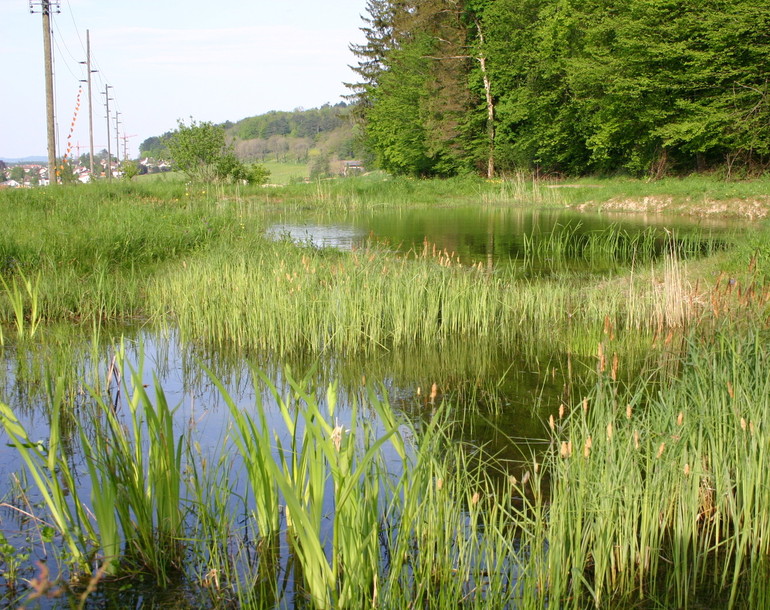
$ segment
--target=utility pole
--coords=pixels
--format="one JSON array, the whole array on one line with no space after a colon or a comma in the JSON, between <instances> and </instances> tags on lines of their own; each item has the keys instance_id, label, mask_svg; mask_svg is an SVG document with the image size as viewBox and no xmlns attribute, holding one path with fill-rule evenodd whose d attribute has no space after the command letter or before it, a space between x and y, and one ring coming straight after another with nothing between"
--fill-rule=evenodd
<instances>
[{"instance_id":1,"label":"utility pole","mask_svg":"<svg viewBox=\"0 0 770 610\"><path fill-rule=\"evenodd\" d=\"M135 137L136 137L137 134L125 135L125 128L124 130L124 134L121 138L123 141L123 155L124 161L128 160L128 152L127 145L128 139Z\"/></svg>"},{"instance_id":2,"label":"utility pole","mask_svg":"<svg viewBox=\"0 0 770 610\"><path fill-rule=\"evenodd\" d=\"M49 185L56 182L56 164L55 133L54 104L52 59L51 32L50 16L52 11L56 13L60 13L60 4L58 0L29 0L30 13L36 13L35 7L38 7L42 15L44 51L47 127L48 162Z\"/></svg>"},{"instance_id":3,"label":"utility pole","mask_svg":"<svg viewBox=\"0 0 770 610\"><path fill-rule=\"evenodd\" d=\"M87 30L86 62L80 62L81 64L85 63L87 70L88 103L89 113L89 127L90 149L90 171L91 179L94 180L94 149L93 126L92 90L92 83L91 74L98 71L91 69L90 36L90 30Z\"/></svg>"},{"instance_id":4,"label":"utility pole","mask_svg":"<svg viewBox=\"0 0 770 610\"><path fill-rule=\"evenodd\" d=\"M119 123L119 118L120 112L116 111L115 114L115 127L116 149L116 156L118 165L120 165L120 146Z\"/></svg>"},{"instance_id":5,"label":"utility pole","mask_svg":"<svg viewBox=\"0 0 770 610\"><path fill-rule=\"evenodd\" d=\"M109 102L111 98L109 96L109 89L112 88L110 85L105 85L105 90L103 94L105 95L106 114L107 134L107 147L108 157L107 162L106 173L108 181L111 181L112 177L111 160L110 137L109 128L110 130L110 123Z\"/></svg>"}]
</instances>

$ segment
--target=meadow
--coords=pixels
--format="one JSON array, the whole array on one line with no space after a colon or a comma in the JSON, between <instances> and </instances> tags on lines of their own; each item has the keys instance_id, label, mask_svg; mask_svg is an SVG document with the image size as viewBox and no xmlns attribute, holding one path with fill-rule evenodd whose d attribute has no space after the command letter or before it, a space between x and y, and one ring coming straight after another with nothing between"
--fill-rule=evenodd
<instances>
[{"instance_id":1,"label":"meadow","mask_svg":"<svg viewBox=\"0 0 770 610\"><path fill-rule=\"evenodd\" d=\"M525 179L422 181L366 177L278 187L199 187L169 180L0 192L0 238L2 347L15 387L23 387L48 430L41 442L27 429L32 418L3 397L0 413L5 439L19 459L19 470L5 486L0 547L6 601L19 605L134 603L147 591L120 587L127 577L145 580L154 592L171 591L179 607L329 607L695 607L716 600L728 607L757 607L767 603L768 504L761 472L768 443L768 233L760 223L730 233L661 241L652 232L630 235L615 226L578 238L569 227L529 237L523 259L507 266L466 265L452 252L429 246L400 255L374 241L349 253L264 237L271 215L311 207L317 212L413 205L435 205L438 212L454 205L577 207L652 194L696 211L703 202L722 202L740 217L741 202L762 202L765 181L732 184L702 177L650 184L617 179L566 189ZM507 440L520 446L515 460L464 436L463 421L473 412L493 425L508 409L497 388L473 377L488 365L484 354L516 346L521 368L551 379L561 390L542 399L537 438ZM190 365L224 405L229 423L218 446L203 448L194 426L181 426L159 373L125 345L136 329L175 336L195 353ZM408 397L390 397L386 383L400 368L417 369L435 358L444 372ZM232 371L217 358L244 366L256 396L246 409L225 381ZM567 261L577 258L599 267L611 263L621 270L609 275L575 274ZM379 379L359 377L365 359L380 362ZM313 373L324 357L336 361L332 375ZM277 382L266 370L287 362ZM462 357L443 362L440 354L463 352ZM48 556L44 571L30 557Z\"/></svg>"}]
</instances>

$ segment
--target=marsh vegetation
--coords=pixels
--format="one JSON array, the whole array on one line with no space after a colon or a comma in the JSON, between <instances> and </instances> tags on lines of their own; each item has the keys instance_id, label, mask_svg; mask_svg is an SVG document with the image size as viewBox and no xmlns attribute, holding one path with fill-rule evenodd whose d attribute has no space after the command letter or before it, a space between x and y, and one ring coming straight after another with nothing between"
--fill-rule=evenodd
<instances>
[{"instance_id":1,"label":"marsh vegetation","mask_svg":"<svg viewBox=\"0 0 770 610\"><path fill-rule=\"evenodd\" d=\"M229 186L202 188L166 181L0 193L2 288L2 490L0 555L5 603L30 606L131 607L146 601L176 607L523 607L698 606L704 599L735 607L758 607L767 603L768 492L761 476L768 445L768 254L764 229L737 224L677 226L563 215L564 204L603 199L596 188L554 190L525 180L426 182L361 178L269 189ZM467 228L469 204L489 210L481 237L443 241L399 233L399 217L420 205ZM361 227L385 210L392 214L341 250L267 230L275 224L346 222ZM514 245L493 229L521 227ZM703 199L737 196L703 188Z\"/></svg>"}]
</instances>

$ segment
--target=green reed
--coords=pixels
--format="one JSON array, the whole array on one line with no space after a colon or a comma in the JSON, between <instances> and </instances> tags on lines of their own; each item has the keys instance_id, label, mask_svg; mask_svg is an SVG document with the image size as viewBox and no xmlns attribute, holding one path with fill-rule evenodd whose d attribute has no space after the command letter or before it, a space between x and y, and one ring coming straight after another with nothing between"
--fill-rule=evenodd
<instances>
[{"instance_id":1,"label":"green reed","mask_svg":"<svg viewBox=\"0 0 770 610\"><path fill-rule=\"evenodd\" d=\"M457 337L492 340L501 345L545 342L576 351L570 344L584 336L594 346L607 317L616 329L655 333L693 323L714 312L707 302L709 286L695 286L687 280L687 263L672 254L659 263L617 279L587 281L564 274L543 278L526 279L511 271L490 272L479 266L464 266L448 253L427 251L414 258L398 258L375 248L346 254L309 248L301 249L287 243L262 242L247 252L211 251L207 256L173 268L158 276L146 295L160 321L167 315L184 337L192 337L214 346L232 345L285 353L298 350L364 353L385 348L436 344Z\"/></svg>"},{"instance_id":2,"label":"green reed","mask_svg":"<svg viewBox=\"0 0 770 610\"><path fill-rule=\"evenodd\" d=\"M296 594L317 608L415 604L542 608L556 604L579 608L655 600L664 605L691 606L705 593L728 606L763 604L770 529L769 496L763 477L770 380L766 330L737 335L735 325L704 337L691 334L677 376L651 386L646 380L622 384L609 335L597 355L596 386L585 396L566 401L549 417L550 448L521 465L499 463L472 444L453 441L451 411L431 394L422 423L412 424L397 417L388 401L367 385L340 423L335 385L320 393L305 379L290 379L282 391L255 372L255 384L267 391L283 429L268 429L265 403L258 401L246 411L214 380L234 422L219 448L204 453L193 438L194 428L176 434L162 389L151 400L137 371L121 384L127 395L125 421L118 419L112 403L98 397L95 409L85 409L80 438L93 495L86 501L62 448L55 417L46 449L30 441L8 407L2 409L4 427L20 453L45 503L45 514L63 540L61 560L87 571L89 558L98 557L109 576L149 569L162 585L174 570L186 572L207 586L212 599L239 599L246 605L265 594L277 604L286 594L275 577L282 565L281 539L292 560ZM248 474L249 499L232 489L240 467ZM248 558L246 538L258 534L257 557ZM236 517L232 507L246 505L246 522Z\"/></svg>"},{"instance_id":3,"label":"green reed","mask_svg":"<svg viewBox=\"0 0 770 610\"><path fill-rule=\"evenodd\" d=\"M679 377L657 394L648 392L643 382L624 390L607 375L585 400L550 417L554 440L547 462L552 483L548 508L548 556L541 579L548 580L553 596L576 608L589 601L599 607L613 601L655 598L682 608L694 604L698 594L725 595L724 605L753 604L764 594L759 582L767 566L766 532L770 522L761 465L766 456L765 421L770 394L767 373L769 355L761 333L751 333L744 341L729 330L705 341L693 339Z\"/></svg>"}]
</instances>

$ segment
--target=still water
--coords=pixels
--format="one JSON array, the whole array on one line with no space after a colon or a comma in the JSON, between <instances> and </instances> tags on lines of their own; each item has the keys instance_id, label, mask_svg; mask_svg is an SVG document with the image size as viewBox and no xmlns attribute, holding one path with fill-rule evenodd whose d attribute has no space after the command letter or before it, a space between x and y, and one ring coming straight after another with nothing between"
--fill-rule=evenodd
<instances>
[{"instance_id":1,"label":"still water","mask_svg":"<svg viewBox=\"0 0 770 610\"><path fill-rule=\"evenodd\" d=\"M399 209L348 215L332 218L327 215L300 214L283 216L268 226L265 234L274 239L287 238L301 245L349 250L361 248L372 243L384 245L402 253L423 251L426 245L455 255L464 264L508 264L525 258L527 240L537 240L568 229L576 240L614 227L630 236L646 231L655 231L660 248L670 234L680 235L718 233L731 227L725 223L709 219L685 220L681 218L649 215L581 213L570 210L536 210L513 208L443 208Z\"/></svg>"}]
</instances>

